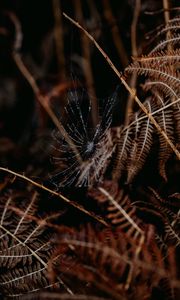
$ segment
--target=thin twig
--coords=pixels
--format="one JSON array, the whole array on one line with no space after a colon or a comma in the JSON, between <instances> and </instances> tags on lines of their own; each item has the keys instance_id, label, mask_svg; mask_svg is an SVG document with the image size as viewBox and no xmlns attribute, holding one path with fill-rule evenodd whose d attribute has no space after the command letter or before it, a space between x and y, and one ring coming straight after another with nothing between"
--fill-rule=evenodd
<instances>
[{"instance_id":1,"label":"thin twig","mask_svg":"<svg viewBox=\"0 0 180 300\"><path fill-rule=\"evenodd\" d=\"M14 52L13 55L14 60L18 68L26 79L30 85L38 101L45 110L51 119L52 121L66 141L75 154L79 162L82 163L82 160L77 148L68 134L60 121L54 113L50 106L49 105L49 97L47 96L42 95L38 86L34 78L24 64L19 53Z\"/></svg>"},{"instance_id":2,"label":"thin twig","mask_svg":"<svg viewBox=\"0 0 180 300\"><path fill-rule=\"evenodd\" d=\"M21 25L19 21L16 16L12 13L8 13L9 16L15 27L15 38L13 50L12 55L15 62L19 70L30 85L37 99L40 104L45 110L47 114L48 114L52 121L66 141L76 156L78 161L81 165L82 159L78 151L76 146L68 134L60 121L54 113L49 104L49 97L47 96L42 95L34 77L33 76L27 68L22 60L20 53L22 42L22 34Z\"/></svg>"},{"instance_id":3,"label":"thin twig","mask_svg":"<svg viewBox=\"0 0 180 300\"><path fill-rule=\"evenodd\" d=\"M134 11L133 18L131 26L131 43L132 55L134 58L138 57L139 53L139 50L137 46L137 25L141 9L141 0L136 0ZM130 94L128 98L127 103L125 119L125 126L129 125L128 124L129 118L132 113L133 109L133 102L134 98ZM129 85L131 88L135 90L135 88L137 80L137 73L134 72L131 77L131 79Z\"/></svg>"},{"instance_id":4,"label":"thin twig","mask_svg":"<svg viewBox=\"0 0 180 300\"><path fill-rule=\"evenodd\" d=\"M98 123L98 112L97 97L95 92L94 85L93 74L91 64L91 57L90 42L88 38L83 34L80 35L81 40L82 52L82 61L83 69L85 77L88 93L91 98L91 105L92 107L91 112L92 124L94 128L95 128ZM82 24L85 24L84 18L83 16L81 4L81 0L76 0L75 2L74 0L76 18L81 21Z\"/></svg>"},{"instance_id":5,"label":"thin twig","mask_svg":"<svg viewBox=\"0 0 180 300\"><path fill-rule=\"evenodd\" d=\"M164 16L165 21L166 25L167 27L170 20L170 0L163 0ZM167 49L169 53L172 53L173 51L173 45L172 43L168 43L167 45ZM172 36L170 28L166 33L166 38L167 40L171 40ZM174 72L174 66L173 64L169 64L170 69L173 74ZM174 98L173 97L171 101L174 102Z\"/></svg>"},{"instance_id":6,"label":"thin twig","mask_svg":"<svg viewBox=\"0 0 180 300\"><path fill-rule=\"evenodd\" d=\"M169 0L163 0L164 16L165 21L166 25L167 25L170 19L170 13L169 8L170 10L170 4ZM167 40L171 39L172 35L171 36L171 32L169 29L166 34ZM172 44L170 43L168 43L168 45L167 49L170 51L174 50L173 49ZM173 66L171 66L172 72L173 70Z\"/></svg>"},{"instance_id":7,"label":"thin twig","mask_svg":"<svg viewBox=\"0 0 180 300\"><path fill-rule=\"evenodd\" d=\"M139 99L136 94L134 90L130 88L123 77L117 69L111 60L106 53L100 46L94 38L77 22L67 15L68 14L63 13L64 17L66 18L77 27L84 32L85 35L93 42L96 47L100 52L103 56L112 69L121 81L122 83L135 100L139 106L144 112L148 117L152 123L153 123L156 128L165 139L166 141L172 149L178 158L179 160L180 158L180 153L173 143L171 141L167 135L164 130L161 129L161 128L154 118L149 112L144 105Z\"/></svg>"},{"instance_id":8,"label":"thin twig","mask_svg":"<svg viewBox=\"0 0 180 300\"><path fill-rule=\"evenodd\" d=\"M102 224L106 226L108 226L108 225L105 220L95 215L91 212L87 211L85 208L78 204L70 200L64 196L60 193L52 190L45 186L34 181L23 174L21 174L7 168L1 167L0 166L0 171L2 171L13 175L28 182L33 185L55 196L56 196L61 199L66 203L67 203L73 207L84 213L97 221Z\"/></svg>"},{"instance_id":9,"label":"thin twig","mask_svg":"<svg viewBox=\"0 0 180 300\"><path fill-rule=\"evenodd\" d=\"M169 1L167 0L163 0L163 2L164 14L165 22L167 25L170 19L170 10L169 12L170 8Z\"/></svg>"},{"instance_id":10,"label":"thin twig","mask_svg":"<svg viewBox=\"0 0 180 300\"><path fill-rule=\"evenodd\" d=\"M118 29L117 23L112 11L111 5L109 0L103 0L104 11L104 15L106 19L110 26L112 34L113 41L116 48L121 61L121 63L124 69L127 65L128 65L129 61L120 35L119 27Z\"/></svg>"},{"instance_id":11,"label":"thin twig","mask_svg":"<svg viewBox=\"0 0 180 300\"><path fill-rule=\"evenodd\" d=\"M66 76L65 64L64 49L63 30L62 21L61 4L59 0L52 0L53 11L54 15L55 22L54 31L54 35L56 50L56 54L58 65L58 69L61 80L65 80Z\"/></svg>"},{"instance_id":12,"label":"thin twig","mask_svg":"<svg viewBox=\"0 0 180 300\"><path fill-rule=\"evenodd\" d=\"M138 51L137 42L137 25L141 9L141 0L136 0L135 7L134 6L134 11L133 18L131 26L131 41L132 55L133 57L137 57L139 55Z\"/></svg>"}]
</instances>

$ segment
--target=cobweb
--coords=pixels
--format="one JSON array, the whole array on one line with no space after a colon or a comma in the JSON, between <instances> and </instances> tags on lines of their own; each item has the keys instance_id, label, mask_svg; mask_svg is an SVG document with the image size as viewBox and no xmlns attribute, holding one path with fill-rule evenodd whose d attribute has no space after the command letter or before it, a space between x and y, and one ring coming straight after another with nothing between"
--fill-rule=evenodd
<instances>
[{"instance_id":1,"label":"cobweb","mask_svg":"<svg viewBox=\"0 0 180 300\"><path fill-rule=\"evenodd\" d=\"M67 116L67 122L64 126L70 138L73 142L77 149L81 160L78 159L77 154L74 153L65 139L61 136L59 132L54 132L54 137L56 141L56 148L57 156L53 157L53 161L59 170L56 174L52 176L52 179L58 187L67 186L88 186L93 184L94 182L101 181L106 170L108 161L113 151L113 145L109 129L111 125L114 104L117 97L117 90L102 104L102 112L99 123L93 129L91 125L91 101L87 99L87 95L84 90L73 89L68 92L68 103L65 109ZM87 101L84 101L85 97Z\"/></svg>"}]
</instances>

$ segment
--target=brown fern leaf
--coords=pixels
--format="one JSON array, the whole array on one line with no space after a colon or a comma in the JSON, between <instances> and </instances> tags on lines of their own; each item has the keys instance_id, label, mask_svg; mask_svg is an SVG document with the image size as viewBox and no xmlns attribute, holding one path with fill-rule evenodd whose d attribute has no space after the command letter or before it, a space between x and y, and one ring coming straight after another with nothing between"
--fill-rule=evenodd
<instances>
[{"instance_id":1,"label":"brown fern leaf","mask_svg":"<svg viewBox=\"0 0 180 300\"><path fill-rule=\"evenodd\" d=\"M119 147L117 146L115 154L115 158L113 162L113 169L112 176L115 180L119 179L122 173L122 169L127 171L127 182L130 183L142 168L145 162L153 144L154 140L153 138L155 130L149 119L145 114L140 111L132 116L131 120L130 125L126 127L121 129L122 133L121 132L120 138L118 135L117 140L119 137ZM148 111L152 114L156 111L158 107L155 101L151 101L153 100L148 98L144 104ZM118 129L116 130L113 128L114 132L118 133ZM116 143L118 141L114 139Z\"/></svg>"},{"instance_id":2,"label":"brown fern leaf","mask_svg":"<svg viewBox=\"0 0 180 300\"><path fill-rule=\"evenodd\" d=\"M143 232L141 228L142 222L137 218L136 213L135 207L132 206L130 201L129 196L123 189L119 189L118 184L113 181L108 181L106 180L100 185L96 188L89 191L89 195L95 199L100 204L105 203L106 205L105 210L106 216L112 225L115 226L128 235L133 239L138 239L143 236Z\"/></svg>"},{"instance_id":3,"label":"brown fern leaf","mask_svg":"<svg viewBox=\"0 0 180 300\"><path fill-rule=\"evenodd\" d=\"M68 232L66 228L61 230L60 248L56 254L62 256L62 250L64 257L63 264L59 260L59 270L56 266L55 272L63 272L72 277L77 276L81 281L90 282L92 285L90 290L99 289L114 298L117 299L119 293L123 288L123 284L122 280L124 276L127 277L126 273L129 265L128 252L130 256L131 250L127 250L127 246L123 236L119 231L114 233L109 230L104 230L100 232L95 230L91 226L87 226L78 231L72 229ZM127 254L126 259L123 255L126 248ZM88 293L87 289L86 293Z\"/></svg>"},{"instance_id":4,"label":"brown fern leaf","mask_svg":"<svg viewBox=\"0 0 180 300\"><path fill-rule=\"evenodd\" d=\"M158 193L151 188L150 189L151 192L147 199L147 201L138 201L134 203L135 207L139 210L146 213L151 215L153 220L153 216L158 219L156 220L158 221L157 226L157 230L159 236L160 234L160 238L164 244L168 245L172 245L176 247L180 247L180 228L179 224L180 216L180 209L178 201L173 202L166 199L161 198Z\"/></svg>"},{"instance_id":5,"label":"brown fern leaf","mask_svg":"<svg viewBox=\"0 0 180 300\"><path fill-rule=\"evenodd\" d=\"M144 164L152 146L153 142L153 133L154 129L149 119L148 118L140 122L138 135L137 133L135 136L134 145L136 145L136 151L131 155L130 156L127 163L127 182L131 182L136 175L141 169ZM150 99L147 99L145 105L145 106L151 114L153 109L151 101L148 100ZM136 128L135 131L136 133Z\"/></svg>"},{"instance_id":6,"label":"brown fern leaf","mask_svg":"<svg viewBox=\"0 0 180 300\"><path fill-rule=\"evenodd\" d=\"M166 35L166 39L162 40L159 44L158 42L158 45L149 53L152 54L159 52L158 53L168 46L169 45L173 46L173 47L177 45L180 41L180 34L176 33L175 34L171 34L169 38ZM176 27L178 31L179 28ZM165 31L168 32L168 31L169 30Z\"/></svg>"},{"instance_id":7,"label":"brown fern leaf","mask_svg":"<svg viewBox=\"0 0 180 300\"><path fill-rule=\"evenodd\" d=\"M61 228L57 243L59 246L54 256L63 257L63 261L60 259L58 264L52 267L55 276L62 273L67 276L66 281L72 281L78 278L80 282L86 289L84 292L88 295L96 290L100 296L109 296L113 299L134 299L139 295L140 299L144 299L145 295L151 295L154 287L157 287L160 282L163 278L167 278L170 285L173 289L179 285L179 281L175 270L174 261L175 256L173 249L168 253L165 261L162 253L152 235L150 241L141 245L141 249L140 256L137 256L137 249L139 249L139 244L128 236L119 230L114 230L108 229L99 231L89 226L77 231L73 229ZM89 281L90 289L84 284ZM146 234L148 235L148 229Z\"/></svg>"},{"instance_id":8,"label":"brown fern leaf","mask_svg":"<svg viewBox=\"0 0 180 300\"><path fill-rule=\"evenodd\" d=\"M179 118L180 112L180 108L178 107L177 106L174 110L173 114L175 122L175 129L176 127L175 135L176 145L179 150L180 148L180 116Z\"/></svg>"},{"instance_id":9,"label":"brown fern leaf","mask_svg":"<svg viewBox=\"0 0 180 300\"><path fill-rule=\"evenodd\" d=\"M178 89L178 87L180 83L180 79L177 71L172 69L168 64L166 65L161 63L161 60L157 60L157 62L154 61L154 57L150 60L142 61L139 62L137 61L132 64L128 67L126 68L126 72L132 73L135 72L140 75L144 75L155 80L159 80L163 82L164 82L170 86L175 89ZM162 54L158 54L159 57Z\"/></svg>"},{"instance_id":10,"label":"brown fern leaf","mask_svg":"<svg viewBox=\"0 0 180 300\"><path fill-rule=\"evenodd\" d=\"M118 180L121 176L123 171L126 170L126 166L127 160L130 150L132 143L132 131L128 129L127 130L123 132L123 128L121 127L117 128L112 128L111 130L112 138L114 142L116 149L115 147L115 152L114 156L115 158L113 162L113 167L112 176L114 180Z\"/></svg>"},{"instance_id":11,"label":"brown fern leaf","mask_svg":"<svg viewBox=\"0 0 180 300\"><path fill-rule=\"evenodd\" d=\"M39 224L33 221L33 217L38 215L38 196L37 192L30 192L27 195L25 192L17 193L14 191L0 199L0 293L7 298L20 299L23 295L35 292L38 290L58 287L63 284L60 278L55 280L57 282L50 282L47 272L47 267L49 259L53 252L52 239L52 232L45 227L46 220L54 218L53 216L43 217Z\"/></svg>"},{"instance_id":12,"label":"brown fern leaf","mask_svg":"<svg viewBox=\"0 0 180 300\"><path fill-rule=\"evenodd\" d=\"M136 61L141 62L145 62L143 63L149 62L160 63L166 65L167 63L172 65L176 65L174 64L179 63L180 50L178 49L174 49L176 50L169 50L161 51L153 53L149 52L151 53L147 55L142 55L142 56L135 59ZM159 57L158 55L159 53Z\"/></svg>"},{"instance_id":13,"label":"brown fern leaf","mask_svg":"<svg viewBox=\"0 0 180 300\"><path fill-rule=\"evenodd\" d=\"M161 127L171 140L173 143L174 141L174 123L173 114L173 110L171 107L164 110L156 114L156 120L157 118L159 124ZM167 143L162 135L158 133L159 137L159 172L162 177L166 180L167 180L165 167L168 160L172 153L172 150ZM157 95L157 102L160 109L160 107L164 108L165 106L164 100L162 96L158 94Z\"/></svg>"},{"instance_id":14,"label":"brown fern leaf","mask_svg":"<svg viewBox=\"0 0 180 300\"><path fill-rule=\"evenodd\" d=\"M143 86L144 91L149 91L149 89L154 96L155 96L156 100L159 104L156 106L160 107L152 114L155 115L157 121L161 127L167 134L168 136L177 146L179 149L180 139L180 92L179 88L175 89L173 88L165 82L158 81L152 80L147 80ZM162 152L164 151L162 150L168 147L164 147L160 145L160 151ZM165 177L165 172L161 172L161 176L164 173L164 179ZM162 138L159 134L159 138L162 142ZM171 152L170 148L168 152L168 153Z\"/></svg>"},{"instance_id":15,"label":"brown fern leaf","mask_svg":"<svg viewBox=\"0 0 180 300\"><path fill-rule=\"evenodd\" d=\"M155 36L162 40L151 50L150 54L153 54L157 52L164 51L164 49L171 48L176 48L176 46L179 47L180 33L180 19L177 15L174 19L169 20L169 22L163 27L159 28L157 32L157 36Z\"/></svg>"},{"instance_id":16,"label":"brown fern leaf","mask_svg":"<svg viewBox=\"0 0 180 300\"><path fill-rule=\"evenodd\" d=\"M145 92L151 93L151 96L145 100L144 104L148 112L154 117L156 121L172 142L179 148L180 138L180 92L179 88L180 84L179 69L180 57L179 44L179 37L178 33L180 24L180 20L178 17L174 22L172 20L166 27L164 31L163 28L161 34L169 33L168 37L166 37L166 41L161 42L147 55L136 59L125 71L126 74L135 72L146 77L146 80L142 87ZM127 182L130 183L142 168L146 160L155 141L154 137L158 135L159 143L159 155L159 174L167 181L165 166L172 153L163 136L159 133L158 133L145 114L136 112L133 118L130 119L127 127L121 129L120 144L125 145L119 149L116 147L117 163L113 172L115 178L119 179L117 175L121 176L122 169L127 169ZM129 136L129 132L131 132L131 142L127 146L123 142L127 140L123 137ZM174 27L172 29L173 34L169 38L170 32L170 27Z\"/></svg>"},{"instance_id":17,"label":"brown fern leaf","mask_svg":"<svg viewBox=\"0 0 180 300\"><path fill-rule=\"evenodd\" d=\"M180 28L180 18L178 16L178 15L172 19L171 18L165 26L160 26L163 28L160 28L159 32L158 30L158 35L166 34L166 32L170 30L171 32L178 31Z\"/></svg>"}]
</instances>

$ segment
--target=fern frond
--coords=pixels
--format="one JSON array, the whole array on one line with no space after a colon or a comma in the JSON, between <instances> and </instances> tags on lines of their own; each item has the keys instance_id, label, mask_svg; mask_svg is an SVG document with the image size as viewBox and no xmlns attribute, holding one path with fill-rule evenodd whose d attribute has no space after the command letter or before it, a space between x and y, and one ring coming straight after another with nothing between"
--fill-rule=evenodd
<instances>
[{"instance_id":1,"label":"fern frond","mask_svg":"<svg viewBox=\"0 0 180 300\"><path fill-rule=\"evenodd\" d=\"M118 180L121 176L122 175L122 171L126 170L127 159L131 148L132 142L132 133L131 129L127 129L127 130L123 132L122 128L112 128L112 136L114 137L113 140L116 146L115 151L115 159L113 163L113 168L112 175L114 180Z\"/></svg>"},{"instance_id":2,"label":"fern frond","mask_svg":"<svg viewBox=\"0 0 180 300\"><path fill-rule=\"evenodd\" d=\"M154 129L148 118L147 119L140 123L141 124L140 126L139 133L134 142L136 145L136 149L135 154L134 152L132 157L131 155L128 161L128 165L127 172L128 172L127 179L128 182L131 182L135 175L137 174L144 164L152 146L153 142L153 133ZM152 113L152 109L150 100L149 102L147 99L145 105L150 113Z\"/></svg>"},{"instance_id":3,"label":"fern frond","mask_svg":"<svg viewBox=\"0 0 180 300\"><path fill-rule=\"evenodd\" d=\"M160 34L164 34L170 31L170 27L173 27L170 38L166 37L165 41L160 43L147 55L136 59L131 65L126 68L125 73L136 73L145 76L146 80L142 87L144 91L151 94L144 102L148 112L153 116L160 127L166 134L172 143L176 144L178 149L180 142L180 105L179 101L180 97L180 92L179 88L180 82L179 71L180 53L178 45L179 41L179 37L178 33L179 29L180 19L176 17L175 21L171 20L164 29L160 29ZM158 153L159 161L159 172L162 177L167 180L165 168L167 162L173 153L163 137L159 132L157 132L153 125L145 114L136 112L133 118L130 119L128 124L122 131L125 137L130 130L131 132L131 149L125 146L124 153L128 152L128 162L124 159L127 172L127 182L130 183L142 168L148 156L157 136L159 141L159 149ZM122 163L119 162L116 172L121 175L122 169ZM116 155L121 162L122 155L121 151L117 151ZM147 107L147 103L149 103L149 107ZM168 44L172 47L167 47Z\"/></svg>"},{"instance_id":4,"label":"fern frond","mask_svg":"<svg viewBox=\"0 0 180 300\"><path fill-rule=\"evenodd\" d=\"M1 294L7 297L12 297L15 299L19 299L24 294L26 294L49 287L55 285L58 287L64 284L60 279L53 283L50 282L47 271L48 262L53 251L52 238L52 233L42 224L46 224L45 220L38 224L33 221L33 217L37 215L38 209L38 192L30 193L31 197L29 198L26 194L22 192L18 194L14 192L7 196L5 196L0 199L0 274L0 290Z\"/></svg>"},{"instance_id":5,"label":"fern frond","mask_svg":"<svg viewBox=\"0 0 180 300\"><path fill-rule=\"evenodd\" d=\"M98 231L89 226L78 231L71 229L61 228L61 239L56 243L60 243L56 255L58 254L64 257L63 265L59 260L59 268L55 267L54 270L55 274L64 273L69 278L79 278L79 284L83 284L88 281L91 285L90 292L87 287L85 292L86 296L96 288L100 292L110 296L114 299L121 299L121 294L126 299L131 299L130 293L139 294L138 289L139 283L147 293L151 294L153 287L157 286L163 278L168 278L169 283L172 288L177 287L179 283L176 272L172 270L174 266L173 259L174 252L167 253L166 262L152 235L151 242L142 245L142 251L139 257L136 256L136 249L139 245L133 240L119 230L104 230ZM126 282L131 275L129 290L125 290ZM137 279L138 285L135 284Z\"/></svg>"},{"instance_id":6,"label":"fern frond","mask_svg":"<svg viewBox=\"0 0 180 300\"><path fill-rule=\"evenodd\" d=\"M158 122L161 127L171 139L174 143L174 128L173 111L170 107L169 109L163 110L159 113L156 115ZM159 134L159 144L160 142L159 149L159 172L162 177L166 180L167 180L166 173L165 169L166 163L171 155L172 154L172 150L167 143L162 135ZM164 99L160 96L162 95L157 95L158 105L160 107L161 107L165 106L164 101Z\"/></svg>"},{"instance_id":7,"label":"fern frond","mask_svg":"<svg viewBox=\"0 0 180 300\"><path fill-rule=\"evenodd\" d=\"M176 73L176 72L169 68L165 66L161 65L160 60L158 64L154 62L150 61L142 61L140 62L135 62L128 67L126 68L126 72L132 73L135 72L139 75L144 75L150 78L152 78L158 80L158 79L162 81L163 82L165 82L174 88L178 88L178 87L180 83L180 79Z\"/></svg>"},{"instance_id":8,"label":"fern frond","mask_svg":"<svg viewBox=\"0 0 180 300\"><path fill-rule=\"evenodd\" d=\"M162 51L166 46L167 48L167 45L171 45L173 46L179 43L180 41L180 35L178 34L174 34L176 35L173 35L169 38L167 38L159 43L158 44L150 53L150 54L154 54L153 53Z\"/></svg>"},{"instance_id":9,"label":"fern frond","mask_svg":"<svg viewBox=\"0 0 180 300\"><path fill-rule=\"evenodd\" d=\"M176 50L167 50L156 53L151 53L147 55L136 58L135 61L147 63L146 62L158 63L159 65L160 61L163 65L163 63L170 64L174 64L179 62L180 56L180 50L178 49L174 49Z\"/></svg>"},{"instance_id":10,"label":"fern frond","mask_svg":"<svg viewBox=\"0 0 180 300\"><path fill-rule=\"evenodd\" d=\"M95 188L89 191L89 195L94 199L100 203L104 203L107 204L106 209L106 213L107 217L113 226L115 226L121 230L122 232L126 232L132 239L134 238L136 239L143 235L142 229L140 227L140 222L136 215L135 208L132 206L128 196L124 191L119 189L117 184L112 181L104 181L103 184L99 185L98 188Z\"/></svg>"},{"instance_id":11,"label":"fern frond","mask_svg":"<svg viewBox=\"0 0 180 300\"><path fill-rule=\"evenodd\" d=\"M158 222L157 227L160 226L159 230L161 231L161 241L167 245L172 243L175 247L179 247L180 237L180 226L179 228L180 213L178 209L175 205L164 199L159 196L157 192L156 192L152 189L150 189L151 193L147 200L148 201L136 201L134 204L137 209L141 211L149 214L153 217L157 218ZM162 235L162 233L162 226L164 231Z\"/></svg>"}]
</instances>

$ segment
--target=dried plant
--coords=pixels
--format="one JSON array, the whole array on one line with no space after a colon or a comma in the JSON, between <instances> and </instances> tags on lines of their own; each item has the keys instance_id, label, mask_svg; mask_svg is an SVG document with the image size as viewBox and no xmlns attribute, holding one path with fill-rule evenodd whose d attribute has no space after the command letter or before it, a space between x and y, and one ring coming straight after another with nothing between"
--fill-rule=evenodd
<instances>
[{"instance_id":1,"label":"dried plant","mask_svg":"<svg viewBox=\"0 0 180 300\"><path fill-rule=\"evenodd\" d=\"M107 122L107 126L93 145L94 137L87 143L83 136L83 133L72 122L73 130L70 126L70 136L77 148L80 148L79 153L82 159L80 163L76 157L76 153L73 153L75 164L71 159L67 171L70 178L64 181L67 185L73 183L78 186L87 185L91 186L96 182L101 182L110 163L110 158L112 158L114 167L111 175L114 181L118 181L124 171L127 175L127 183L132 182L134 178L142 168L150 154L151 150L155 143L159 143L157 149L157 153L159 164L158 169L161 176L167 181L166 170L166 164L168 160L172 155L173 151L179 156L180 131L179 116L179 85L180 81L179 74L179 67L180 53L178 48L179 40L179 29L180 19L176 18L170 21L166 26L158 32L158 40L164 35L168 34L167 38L163 41L158 42L154 49L147 55L139 58L134 58L135 62L126 68L125 74L132 73L136 73L145 77L142 87L144 94L143 111L139 110L133 113L127 125L115 128L109 129L111 116L110 109L106 110L109 115L103 114L102 119L103 123ZM76 107L75 111L70 104L71 113L78 117L77 112L80 108L76 98ZM80 126L84 128L85 134L88 127L82 124L83 117L79 114L79 120ZM92 145L93 151L87 151L87 145ZM102 128L100 123L96 129ZM102 151L99 152L99 146ZM126 86L124 79L122 79L125 85ZM107 105L109 108L109 101Z\"/></svg>"},{"instance_id":2,"label":"dried plant","mask_svg":"<svg viewBox=\"0 0 180 300\"><path fill-rule=\"evenodd\" d=\"M121 33L113 6L108 0L103 0L101 4L86 0L91 18L87 22L82 1L74 1L72 10L83 26L64 14L80 31L80 45L84 58L76 57L83 70L87 90L91 95L86 96L80 82L67 82L64 32L62 16L57 13L63 11L64 1L52 1L55 21L54 31L59 81L47 92L42 91L36 80L20 53L22 46L22 32L20 22L13 12L6 14L14 26L15 40L12 46L12 58L21 74L29 84L36 98L36 112L38 120L42 118L39 104L44 109L55 127L52 140L50 140L47 122L37 126L25 151L27 157L24 163L24 155L18 169L24 173L8 169L12 159L8 157L18 146L9 139L1 138L0 154L3 153L0 169L2 174L0 186L0 296L4 299L71 299L98 300L113 299L132 300L136 299L153 300L162 297L163 300L175 300L180 298L179 256L180 240L180 220L179 193L168 193L168 189L175 189L171 185L172 176L170 163L179 164L176 159L180 159L180 78L179 73L180 57L179 42L180 18L175 15L171 20L168 0L163 1L165 25L157 27L155 36L149 43L150 50L142 56L144 46L137 47L137 29L142 10L152 4L159 9L154 0L144 4L139 0L135 1L136 11L133 12L131 30L132 63L128 65L129 58L120 35ZM102 113L98 116L96 92L94 85L91 42L100 52L129 93L123 124L115 127L113 121L113 112L119 89L102 104ZM103 18L107 21L115 48L125 69L122 76L99 44L103 30ZM153 169L162 177L158 187L151 188L138 181L142 173L147 177L148 166L153 162ZM52 102L69 88L66 104L61 103L57 115ZM48 135L48 154L41 155ZM64 202L56 207L51 200L56 198ZM50 152L53 158L50 166L46 163ZM41 182L35 180L34 176L41 177ZM99 14L102 3L103 17ZM58 113L64 115L59 121ZM4 149L8 145L8 154ZM0 28L0 33L7 34Z\"/></svg>"},{"instance_id":3,"label":"dried plant","mask_svg":"<svg viewBox=\"0 0 180 300\"><path fill-rule=\"evenodd\" d=\"M85 295L104 295L106 299L134 299L135 297L139 299L150 299L153 289L157 288L162 282L166 280L166 285L169 289L167 297L174 294L179 285L179 281L176 270L176 263L174 260L174 248L170 248L165 259L152 234L150 239L141 245L142 247L139 256L137 256L137 250L139 250L139 240L134 240L122 232L119 227L117 230L110 229L98 231L89 226L78 231L66 228L62 229L60 236L58 252L63 257L56 266L52 267L55 275L63 273L65 282L74 282L75 279L78 291L84 290ZM146 232L147 236L149 230L147 228Z\"/></svg>"},{"instance_id":4,"label":"dried plant","mask_svg":"<svg viewBox=\"0 0 180 300\"><path fill-rule=\"evenodd\" d=\"M60 278L56 278L54 282L49 281L48 267L48 263L54 250L52 242L53 237L52 232L47 226L47 223L56 219L63 213L61 212L44 216L38 216L38 193L35 191L28 191L28 193L24 191L19 192L14 190L12 190L1 197L0 202L0 294L6 298L20 299L23 295L35 292L44 289L55 289L61 286L66 287Z\"/></svg>"}]
</instances>

